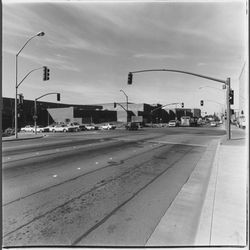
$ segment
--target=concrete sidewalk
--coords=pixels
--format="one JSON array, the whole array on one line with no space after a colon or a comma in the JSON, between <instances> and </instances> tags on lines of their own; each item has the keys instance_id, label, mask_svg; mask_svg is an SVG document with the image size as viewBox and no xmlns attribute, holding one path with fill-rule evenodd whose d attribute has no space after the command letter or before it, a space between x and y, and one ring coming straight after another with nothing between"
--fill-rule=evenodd
<instances>
[{"instance_id":1,"label":"concrete sidewalk","mask_svg":"<svg viewBox=\"0 0 250 250\"><path fill-rule=\"evenodd\" d=\"M232 140L227 141L225 137L220 141L214 142L210 146L186 183L163 217L151 236L148 240L146 246L179 246L188 247L192 246L199 247L245 247L248 243L247 235L248 221L248 206L247 202L248 194L248 151L247 132L232 125ZM207 155L212 151L215 152L214 160L211 165L205 164ZM210 168L210 173L207 169Z\"/></svg>"},{"instance_id":2,"label":"concrete sidewalk","mask_svg":"<svg viewBox=\"0 0 250 250\"><path fill-rule=\"evenodd\" d=\"M15 138L15 135L7 136L6 137L2 137L2 142L9 141L13 141L24 140L35 139L42 138L46 135L42 134L38 134L36 135L33 133L18 133L18 138Z\"/></svg>"}]
</instances>

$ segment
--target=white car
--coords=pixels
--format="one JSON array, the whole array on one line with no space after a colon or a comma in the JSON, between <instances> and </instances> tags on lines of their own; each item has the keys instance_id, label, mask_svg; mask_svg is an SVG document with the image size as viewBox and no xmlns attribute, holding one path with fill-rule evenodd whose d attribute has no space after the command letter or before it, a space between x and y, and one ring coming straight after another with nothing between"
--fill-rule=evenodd
<instances>
[{"instance_id":1,"label":"white car","mask_svg":"<svg viewBox=\"0 0 250 250\"><path fill-rule=\"evenodd\" d=\"M216 127L217 125L217 123L215 121L211 121L210 124L211 127Z\"/></svg>"},{"instance_id":2,"label":"white car","mask_svg":"<svg viewBox=\"0 0 250 250\"><path fill-rule=\"evenodd\" d=\"M34 130L34 126L32 125L26 125L25 127L21 128L21 131L26 132L33 132Z\"/></svg>"},{"instance_id":3,"label":"white car","mask_svg":"<svg viewBox=\"0 0 250 250\"><path fill-rule=\"evenodd\" d=\"M177 123L177 121L175 120L170 120L168 124L169 127L174 127L178 126Z\"/></svg>"},{"instance_id":4,"label":"white car","mask_svg":"<svg viewBox=\"0 0 250 250\"><path fill-rule=\"evenodd\" d=\"M74 127L68 126L64 124L60 125L56 125L52 128L52 132L72 132L76 131L74 129Z\"/></svg>"},{"instance_id":5,"label":"white car","mask_svg":"<svg viewBox=\"0 0 250 250\"><path fill-rule=\"evenodd\" d=\"M44 132L49 132L49 127L47 127L37 126L36 128L37 132L41 132L39 133ZM35 127L34 127L32 132L35 132Z\"/></svg>"},{"instance_id":6,"label":"white car","mask_svg":"<svg viewBox=\"0 0 250 250\"><path fill-rule=\"evenodd\" d=\"M103 126L102 124L101 129L106 130L114 129L117 127L113 124L109 123L104 125Z\"/></svg>"},{"instance_id":7,"label":"white car","mask_svg":"<svg viewBox=\"0 0 250 250\"><path fill-rule=\"evenodd\" d=\"M49 129L49 132L53 132L53 130L56 125L52 124L46 127Z\"/></svg>"},{"instance_id":8,"label":"white car","mask_svg":"<svg viewBox=\"0 0 250 250\"><path fill-rule=\"evenodd\" d=\"M86 124L85 126L86 130L96 130L99 128L93 124Z\"/></svg>"}]
</instances>

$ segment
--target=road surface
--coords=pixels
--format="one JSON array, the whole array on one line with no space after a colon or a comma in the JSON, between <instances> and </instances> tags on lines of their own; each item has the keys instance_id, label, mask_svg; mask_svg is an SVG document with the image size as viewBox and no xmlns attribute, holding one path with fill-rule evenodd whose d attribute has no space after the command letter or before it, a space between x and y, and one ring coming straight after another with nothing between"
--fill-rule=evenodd
<instances>
[{"instance_id":1,"label":"road surface","mask_svg":"<svg viewBox=\"0 0 250 250\"><path fill-rule=\"evenodd\" d=\"M41 139L3 142L3 246L91 246L145 246L158 223L189 178L211 141L219 139L226 132L219 128L146 128L135 131L120 130L49 134Z\"/></svg>"}]
</instances>

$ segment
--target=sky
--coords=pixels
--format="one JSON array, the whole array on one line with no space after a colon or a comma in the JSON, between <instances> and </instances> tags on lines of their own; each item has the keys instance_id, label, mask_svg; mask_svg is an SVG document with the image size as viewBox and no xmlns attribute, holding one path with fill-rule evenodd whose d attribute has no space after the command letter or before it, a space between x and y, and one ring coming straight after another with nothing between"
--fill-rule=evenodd
<instances>
[{"instance_id":1,"label":"sky","mask_svg":"<svg viewBox=\"0 0 250 250\"><path fill-rule=\"evenodd\" d=\"M225 108L225 93L221 83L185 74L158 71L133 74L133 85L127 85L128 72L149 69L164 69L181 70L208 76L223 80L230 77L232 87L235 91L235 104L231 107L237 109L238 98L239 77L244 63L247 59L247 27L246 0L228 1L151 1L127 1L117 2L97 1L93 2L79 1L36 1L6 0L2 2L3 20L3 70L2 91L3 97L15 97L15 56L29 38L41 31L46 32L44 37L36 36L28 43L18 56L18 83L32 70L45 66L50 69L50 81L43 81L43 70L39 69L31 73L18 88L18 93L23 93L24 99L33 100L46 93L55 92L61 93L61 103L76 104L96 104L126 101L125 95L120 90L125 92L130 102L155 104L159 103L163 105L175 102L183 102L186 108L200 108L204 112L212 113L219 112ZM49 95L40 100L56 102L56 95ZM200 100L204 100L204 106L200 107Z\"/></svg>"}]
</instances>

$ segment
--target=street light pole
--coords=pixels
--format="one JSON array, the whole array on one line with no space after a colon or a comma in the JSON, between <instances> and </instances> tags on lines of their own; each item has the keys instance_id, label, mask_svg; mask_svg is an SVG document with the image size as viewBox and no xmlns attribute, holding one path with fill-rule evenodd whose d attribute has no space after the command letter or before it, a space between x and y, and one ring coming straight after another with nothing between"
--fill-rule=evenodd
<instances>
[{"instance_id":1,"label":"street light pole","mask_svg":"<svg viewBox=\"0 0 250 250\"><path fill-rule=\"evenodd\" d=\"M27 40L27 41L23 46L18 52L15 57L15 75L16 73L15 82L15 138L18 138L18 122L17 105L18 88L18 86L21 84L18 84L18 56L27 44L34 38L38 36L44 36L45 34L44 32L40 32L38 33Z\"/></svg>"},{"instance_id":2,"label":"street light pole","mask_svg":"<svg viewBox=\"0 0 250 250\"><path fill-rule=\"evenodd\" d=\"M121 89L120 92L123 92L124 96L125 94L126 99L126 103L127 117L127 124L128 122L128 97L125 92Z\"/></svg>"}]
</instances>

